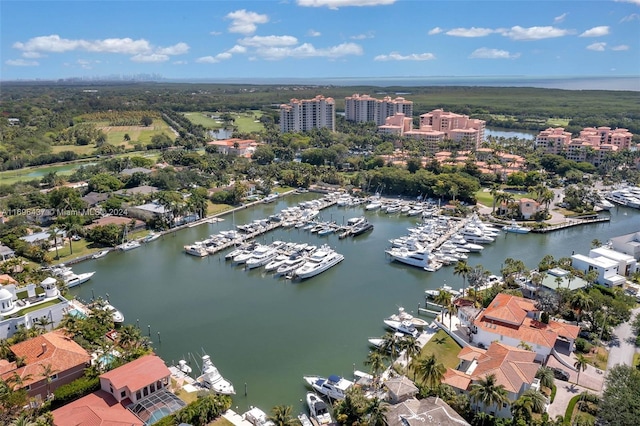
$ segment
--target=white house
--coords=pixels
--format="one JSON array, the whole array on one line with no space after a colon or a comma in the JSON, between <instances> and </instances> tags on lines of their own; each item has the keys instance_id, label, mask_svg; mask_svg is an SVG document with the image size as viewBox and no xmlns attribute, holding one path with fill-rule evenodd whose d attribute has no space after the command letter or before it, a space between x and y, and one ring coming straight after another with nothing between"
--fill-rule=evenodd
<instances>
[{"instance_id":1,"label":"white house","mask_svg":"<svg viewBox=\"0 0 640 426\"><path fill-rule=\"evenodd\" d=\"M603 256L591 257L580 254L575 254L571 256L572 262L572 267L577 270L587 273L592 270L595 270L598 274L596 281L597 283L608 287L621 286L625 284L626 280L624 276L619 275L618 270L619 262Z\"/></svg>"},{"instance_id":2,"label":"white house","mask_svg":"<svg viewBox=\"0 0 640 426\"><path fill-rule=\"evenodd\" d=\"M618 262L618 274L623 275L628 277L637 270L637 261L633 256L614 250L605 246L597 248L591 249L588 256L594 258L601 256Z\"/></svg>"},{"instance_id":3,"label":"white house","mask_svg":"<svg viewBox=\"0 0 640 426\"><path fill-rule=\"evenodd\" d=\"M115 369L100 375L100 385L102 390L110 394L119 402L128 399L135 403L144 398L169 386L171 373L161 358L155 355L146 355Z\"/></svg>"}]
</instances>

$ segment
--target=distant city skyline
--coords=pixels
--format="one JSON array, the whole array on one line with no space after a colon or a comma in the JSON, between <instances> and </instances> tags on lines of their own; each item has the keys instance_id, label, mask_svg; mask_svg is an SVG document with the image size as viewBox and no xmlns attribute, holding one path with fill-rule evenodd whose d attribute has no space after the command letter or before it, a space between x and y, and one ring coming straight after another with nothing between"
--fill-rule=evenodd
<instances>
[{"instance_id":1,"label":"distant city skyline","mask_svg":"<svg viewBox=\"0 0 640 426\"><path fill-rule=\"evenodd\" d=\"M572 1L448 1L365 0L213 1L59 1L3 0L1 4L0 25L1 80L91 79L108 76L148 76L152 79L189 80L307 80L389 79L472 76L478 78L555 76L588 77L640 77L640 0Z\"/></svg>"}]
</instances>

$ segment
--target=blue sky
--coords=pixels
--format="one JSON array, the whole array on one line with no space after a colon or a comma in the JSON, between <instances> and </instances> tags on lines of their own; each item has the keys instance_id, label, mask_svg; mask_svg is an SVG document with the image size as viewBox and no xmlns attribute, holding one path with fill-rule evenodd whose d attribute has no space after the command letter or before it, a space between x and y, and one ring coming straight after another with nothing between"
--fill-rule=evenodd
<instances>
[{"instance_id":1,"label":"blue sky","mask_svg":"<svg viewBox=\"0 0 640 426\"><path fill-rule=\"evenodd\" d=\"M218 1L109 1L60 1L0 0L0 76L1 80L102 76L125 74L153 73L168 78L296 78L446 76L640 76L640 0L581 1L509 0L498 1L356 0Z\"/></svg>"}]
</instances>

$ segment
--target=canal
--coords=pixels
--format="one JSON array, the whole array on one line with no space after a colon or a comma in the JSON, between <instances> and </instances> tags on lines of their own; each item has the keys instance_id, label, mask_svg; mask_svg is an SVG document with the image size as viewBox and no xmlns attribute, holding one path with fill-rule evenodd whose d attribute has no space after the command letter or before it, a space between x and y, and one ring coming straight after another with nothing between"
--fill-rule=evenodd
<instances>
[{"instance_id":1,"label":"canal","mask_svg":"<svg viewBox=\"0 0 640 426\"><path fill-rule=\"evenodd\" d=\"M323 274L299 283L276 279L260 270L245 271L226 262L223 253L203 259L185 255L183 246L239 224L266 217L300 201L315 198L317 194L308 193L289 196L272 204L263 204L225 216L223 222L202 225L172 233L134 251L110 253L107 257L74 265L75 272L97 271L91 281L70 291L82 300L108 295L110 301L124 313L127 323L138 324L144 333L150 335L156 351L169 364L185 359L190 361L195 373L198 368L194 363L204 353L209 354L223 376L232 381L237 391L233 406L243 413L250 405L259 406L266 411L279 404L292 405L295 413L302 409L306 389L301 376L310 374L350 376L354 368L365 369L363 362L369 350L367 338L381 336L385 331L382 320L402 306L414 313L423 298L424 290L436 288L446 282L456 288L462 287L462 278L453 275L453 266L431 273L390 262L383 254L389 239L404 235L417 219L376 212L364 212L363 207L347 209L334 206L320 213L321 219L345 222L348 218L365 214L375 227L372 232L353 239L339 240L337 236L320 237L298 229L279 229L261 237L260 241L282 240L317 244L328 243L346 257L344 261ZM471 265L481 264L497 275L505 258L519 259L532 269L546 253L558 258L571 255L574 251L586 254L594 238L600 240L640 230L640 216L637 210L619 207L612 209L610 222L571 228L546 234L504 234L478 254L472 254L467 262Z\"/></svg>"}]
</instances>

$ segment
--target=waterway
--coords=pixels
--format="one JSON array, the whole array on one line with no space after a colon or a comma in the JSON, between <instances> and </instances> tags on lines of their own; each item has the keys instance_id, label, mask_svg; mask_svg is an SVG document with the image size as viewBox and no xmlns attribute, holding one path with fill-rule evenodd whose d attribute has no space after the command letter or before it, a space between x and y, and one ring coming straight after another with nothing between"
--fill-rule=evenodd
<instances>
[{"instance_id":1,"label":"waterway","mask_svg":"<svg viewBox=\"0 0 640 426\"><path fill-rule=\"evenodd\" d=\"M234 383L237 392L233 404L243 413L251 404L267 410L278 404L292 405L295 413L302 409L306 389L301 377L306 374L339 374L350 376L354 368L365 369L363 362L368 352L367 338L381 336L385 331L382 320L403 306L409 311L415 311L420 303L424 303L424 290L436 288L446 282L456 288L462 287L462 279L454 274L451 266L434 273L389 262L384 253L389 239L404 235L417 219L372 212L365 213L375 227L373 232L351 239L339 240L337 236L321 237L296 229L279 229L261 237L260 241L284 240L317 244L328 243L345 256L345 261L323 274L299 283L276 279L260 270L245 271L224 261L224 253L201 259L184 254L183 246L239 224L266 217L285 207L319 195L309 193L290 196L273 204L261 204L225 217L223 222L202 225L172 233L133 251L111 253L103 258L74 265L75 272L97 271L91 281L70 291L83 300L107 294L112 303L123 311L127 323L138 324L144 333L150 335L157 353L170 363L206 352L210 355L222 374ZM480 264L497 274L505 258L519 259L532 269L546 253L558 258L571 255L574 251L586 254L594 238L604 241L612 237L640 230L640 213L636 210L619 207L612 209L610 222L567 229L546 234L504 234L478 254L471 255L468 264ZM341 222L364 213L362 207L350 209L332 207L320 213L323 219Z\"/></svg>"},{"instance_id":2,"label":"waterway","mask_svg":"<svg viewBox=\"0 0 640 426\"><path fill-rule=\"evenodd\" d=\"M485 130L485 138L490 136L497 137L511 138L528 139L535 139L539 132L527 130L517 130L501 128L497 128L487 127Z\"/></svg>"}]
</instances>

